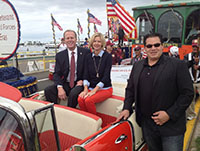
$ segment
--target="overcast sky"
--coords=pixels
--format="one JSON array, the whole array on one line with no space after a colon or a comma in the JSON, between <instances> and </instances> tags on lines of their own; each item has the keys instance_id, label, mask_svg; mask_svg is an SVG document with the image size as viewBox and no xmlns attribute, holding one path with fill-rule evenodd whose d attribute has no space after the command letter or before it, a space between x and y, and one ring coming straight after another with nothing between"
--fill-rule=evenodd
<instances>
[{"instance_id":1,"label":"overcast sky","mask_svg":"<svg viewBox=\"0 0 200 151\"><path fill-rule=\"evenodd\" d=\"M102 26L97 26L98 31L104 34L107 30L107 25L106 4L106 0L9 0L13 5L17 11L20 22L21 28L21 42L28 41L37 41L46 42L53 41L52 31L51 20L50 14L52 13L54 17L64 30L68 29L72 29L77 31L77 19L78 17L83 28L83 34L79 36L82 41L87 35L87 9L89 9L92 14L100 20L102 21ZM133 16L132 8L138 6L155 4L160 0L119 0L120 4ZM59 41L62 36L63 32L59 31L57 27L55 27L56 40ZM93 25L90 25L91 36L93 33Z\"/></svg>"}]
</instances>

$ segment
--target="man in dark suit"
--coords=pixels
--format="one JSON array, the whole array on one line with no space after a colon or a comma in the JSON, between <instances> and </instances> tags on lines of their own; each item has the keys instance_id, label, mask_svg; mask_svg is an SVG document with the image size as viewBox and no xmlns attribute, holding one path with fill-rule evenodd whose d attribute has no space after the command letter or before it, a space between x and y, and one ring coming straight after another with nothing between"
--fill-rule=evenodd
<instances>
[{"instance_id":1,"label":"man in dark suit","mask_svg":"<svg viewBox=\"0 0 200 151\"><path fill-rule=\"evenodd\" d=\"M90 51L89 49L83 48L76 46L77 38L75 31L71 30L66 30L64 33L64 38L66 46L67 44L67 49L56 54L56 60L54 76L54 85L50 86L45 89L45 96L48 102L49 101L58 104L58 98L61 100L65 100L68 95L68 106L71 107L75 108L77 104L77 100L79 93L83 91L83 81L84 61L85 57ZM74 66L73 69L70 67ZM73 54L73 58L72 60L72 56ZM71 62L73 59L73 63ZM75 72L70 72L73 71Z\"/></svg>"},{"instance_id":2,"label":"man in dark suit","mask_svg":"<svg viewBox=\"0 0 200 151\"><path fill-rule=\"evenodd\" d=\"M144 138L150 151L181 151L183 147L184 134L186 129L186 121L185 112L187 108L190 104L192 100L193 96L193 87L192 82L187 66L185 62L181 60L163 55L162 35L156 33L145 35L144 40L144 47L146 51L148 57L147 58L137 62L134 64L127 84L123 110L120 115L118 119L127 119L133 111L132 104L135 103L136 121L141 126L143 133Z\"/></svg>"}]
</instances>

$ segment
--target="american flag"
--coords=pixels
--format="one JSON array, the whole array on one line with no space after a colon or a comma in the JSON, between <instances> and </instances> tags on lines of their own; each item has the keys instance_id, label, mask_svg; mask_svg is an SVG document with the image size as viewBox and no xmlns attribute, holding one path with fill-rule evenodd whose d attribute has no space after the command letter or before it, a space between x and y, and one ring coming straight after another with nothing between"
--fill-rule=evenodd
<instances>
[{"instance_id":1,"label":"american flag","mask_svg":"<svg viewBox=\"0 0 200 151\"><path fill-rule=\"evenodd\" d=\"M94 25L94 31L95 33L98 32L96 25L95 23Z\"/></svg>"},{"instance_id":2,"label":"american flag","mask_svg":"<svg viewBox=\"0 0 200 151\"><path fill-rule=\"evenodd\" d=\"M88 13L89 23L93 23L101 26L101 21L96 18L95 16L90 13Z\"/></svg>"},{"instance_id":3,"label":"american flag","mask_svg":"<svg viewBox=\"0 0 200 151\"><path fill-rule=\"evenodd\" d=\"M81 35L83 33L83 29L81 25L79 19L78 21L78 30L79 28Z\"/></svg>"},{"instance_id":4,"label":"american flag","mask_svg":"<svg viewBox=\"0 0 200 151\"><path fill-rule=\"evenodd\" d=\"M107 16L110 17L117 17L117 15L112 4L111 0L107 0L107 4L106 2L107 8Z\"/></svg>"},{"instance_id":5,"label":"american flag","mask_svg":"<svg viewBox=\"0 0 200 151\"><path fill-rule=\"evenodd\" d=\"M63 29L56 21L53 16L54 15L51 15L52 23L55 27L56 25L60 31L63 31Z\"/></svg>"},{"instance_id":6,"label":"american flag","mask_svg":"<svg viewBox=\"0 0 200 151\"><path fill-rule=\"evenodd\" d=\"M134 18L120 5L118 1L114 0L107 0L107 6L109 2L110 3L111 3L117 16L118 17L123 28L125 33L125 35L130 35L134 30L134 36L136 36L131 38L137 38L136 24Z\"/></svg>"}]
</instances>

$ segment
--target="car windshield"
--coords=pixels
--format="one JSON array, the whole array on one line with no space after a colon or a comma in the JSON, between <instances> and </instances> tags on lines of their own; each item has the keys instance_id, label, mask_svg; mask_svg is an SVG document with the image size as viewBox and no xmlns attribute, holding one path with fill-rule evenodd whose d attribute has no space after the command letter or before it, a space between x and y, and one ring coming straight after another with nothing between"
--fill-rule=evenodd
<instances>
[{"instance_id":1,"label":"car windshield","mask_svg":"<svg viewBox=\"0 0 200 151\"><path fill-rule=\"evenodd\" d=\"M20 127L16 119L8 112L0 108L0 150L3 151L20 151L24 150L24 146L23 139Z\"/></svg>"},{"instance_id":2,"label":"car windshield","mask_svg":"<svg viewBox=\"0 0 200 151\"><path fill-rule=\"evenodd\" d=\"M37 128L37 133L40 145L40 149L43 151L52 151L59 150L60 148L60 146L59 141L57 128L55 118L53 115L55 113L52 113L53 107L53 103L52 105L46 106L42 108L38 109L34 111L34 116Z\"/></svg>"}]
</instances>

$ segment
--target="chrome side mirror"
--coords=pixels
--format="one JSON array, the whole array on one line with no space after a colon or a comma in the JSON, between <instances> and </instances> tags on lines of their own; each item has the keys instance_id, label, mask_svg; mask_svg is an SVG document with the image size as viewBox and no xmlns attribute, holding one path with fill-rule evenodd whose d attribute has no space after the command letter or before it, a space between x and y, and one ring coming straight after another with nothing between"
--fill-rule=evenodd
<instances>
[{"instance_id":1,"label":"chrome side mirror","mask_svg":"<svg viewBox=\"0 0 200 151\"><path fill-rule=\"evenodd\" d=\"M70 149L70 151L86 151L86 149L80 145L73 145Z\"/></svg>"}]
</instances>

